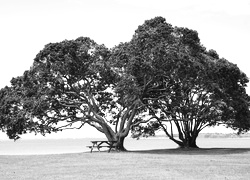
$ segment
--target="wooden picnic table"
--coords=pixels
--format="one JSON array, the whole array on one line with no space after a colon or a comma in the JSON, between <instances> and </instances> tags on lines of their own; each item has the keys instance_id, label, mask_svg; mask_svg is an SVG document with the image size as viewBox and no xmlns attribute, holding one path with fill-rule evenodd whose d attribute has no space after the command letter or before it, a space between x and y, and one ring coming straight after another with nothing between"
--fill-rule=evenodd
<instances>
[{"instance_id":1,"label":"wooden picnic table","mask_svg":"<svg viewBox=\"0 0 250 180\"><path fill-rule=\"evenodd\" d=\"M90 148L91 152L90 150L91 154L94 148L96 148L100 153L100 149L103 147L104 147L108 148L108 152L112 151L110 150L113 149L117 150L116 145L117 141L106 141L100 140L102 141L91 141L92 145L93 146L88 146L86 147Z\"/></svg>"}]
</instances>

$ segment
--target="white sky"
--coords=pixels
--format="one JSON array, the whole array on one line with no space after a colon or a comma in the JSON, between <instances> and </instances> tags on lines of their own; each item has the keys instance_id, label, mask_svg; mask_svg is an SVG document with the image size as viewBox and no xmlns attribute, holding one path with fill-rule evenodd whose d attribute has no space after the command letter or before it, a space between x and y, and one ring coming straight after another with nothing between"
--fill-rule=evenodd
<instances>
[{"instance_id":1,"label":"white sky","mask_svg":"<svg viewBox=\"0 0 250 180\"><path fill-rule=\"evenodd\" d=\"M207 49L215 49L219 55L238 65L240 69L250 77L250 48L249 44L250 40L250 0L0 0L0 89L8 84L12 77L22 75L24 71L29 69L36 55L46 44L66 40L75 39L81 36L89 37L100 44L104 44L110 48L122 42L129 41L137 27L142 24L147 20L159 16L166 18L166 21L174 26L185 27L198 31L201 42ZM250 88L247 88L247 92L250 93Z\"/></svg>"}]
</instances>

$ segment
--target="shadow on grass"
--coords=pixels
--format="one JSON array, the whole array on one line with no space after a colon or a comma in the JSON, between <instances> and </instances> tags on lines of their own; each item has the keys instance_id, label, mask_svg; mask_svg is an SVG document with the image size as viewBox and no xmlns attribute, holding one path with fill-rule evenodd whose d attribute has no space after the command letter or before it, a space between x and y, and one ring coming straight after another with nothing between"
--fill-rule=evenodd
<instances>
[{"instance_id":1,"label":"shadow on grass","mask_svg":"<svg viewBox=\"0 0 250 180\"><path fill-rule=\"evenodd\" d=\"M146 150L130 151L127 152L131 152L135 153L156 154L174 154L179 155L177 154L184 155L216 155L231 154L235 154L250 153L250 148L197 148L187 148L189 149L181 148L176 148L174 149L158 149Z\"/></svg>"}]
</instances>

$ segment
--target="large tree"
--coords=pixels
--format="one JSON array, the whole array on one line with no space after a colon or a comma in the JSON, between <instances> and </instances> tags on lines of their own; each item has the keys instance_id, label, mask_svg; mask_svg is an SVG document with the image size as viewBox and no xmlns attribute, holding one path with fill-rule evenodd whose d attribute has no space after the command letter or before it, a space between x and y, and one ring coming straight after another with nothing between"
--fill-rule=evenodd
<instances>
[{"instance_id":1,"label":"large tree","mask_svg":"<svg viewBox=\"0 0 250 180\"><path fill-rule=\"evenodd\" d=\"M136 136L149 133L151 134L156 129L162 128L167 136L181 147L197 147L196 140L200 131L206 127L223 124L238 130L241 132L249 130L250 126L249 113L249 97L246 93L245 89L248 79L244 73L235 65L224 59L220 59L217 53L213 50L207 51L201 44L197 32L186 28L173 27L169 24L161 17L157 17L147 21L143 25L138 27L131 41L124 47L121 46L119 60L121 65L126 73L132 76L141 95L141 100L147 107L152 120L145 126L138 124L138 126L133 126L133 132ZM177 138L174 134L178 134Z\"/></svg>"},{"instance_id":2,"label":"large tree","mask_svg":"<svg viewBox=\"0 0 250 180\"><path fill-rule=\"evenodd\" d=\"M126 91L120 91L115 89L119 84L124 82L124 77L120 74L118 69L113 69L109 61L110 51L103 45L99 45L89 38L81 37L75 40L66 40L59 43L51 43L45 46L43 50L38 53L30 70L25 72L21 78L17 86L21 87L21 95L30 101L28 111L24 108L19 108L18 113L21 112L26 116L31 118L55 131L75 128L79 129L85 124L92 126L97 130L105 134L108 140L118 141L117 146L118 150L125 150L123 143L125 138L128 134L134 118L138 113L138 107L139 103L138 98L130 96ZM12 87L13 93L16 93L16 89Z\"/></svg>"},{"instance_id":3,"label":"large tree","mask_svg":"<svg viewBox=\"0 0 250 180\"><path fill-rule=\"evenodd\" d=\"M201 44L197 32L186 28L173 27L161 17L156 17L139 26L130 42L120 44L109 50L103 45L98 45L92 39L82 37L74 40L48 44L36 57L30 70L25 72L23 76L13 79L12 86L1 91L1 104L5 104L1 110L1 127L6 129L5 122L20 122L11 120L18 118L23 126L14 127L13 135L21 128L20 134L28 129L43 133L71 128L80 128L87 123L106 135L109 140L117 140L119 150L125 150L123 143L132 127L132 133L137 135L148 134L152 135L156 129L163 129L168 137L182 147L197 147L196 140L200 131L206 127L215 125L224 124L241 132L248 131L250 127L249 114L249 97L246 93L245 88L249 78L235 65L222 58L213 50L207 51ZM13 101L6 96L13 97ZM176 130L178 137L174 136ZM10 118L8 112L12 113Z\"/></svg>"}]
</instances>

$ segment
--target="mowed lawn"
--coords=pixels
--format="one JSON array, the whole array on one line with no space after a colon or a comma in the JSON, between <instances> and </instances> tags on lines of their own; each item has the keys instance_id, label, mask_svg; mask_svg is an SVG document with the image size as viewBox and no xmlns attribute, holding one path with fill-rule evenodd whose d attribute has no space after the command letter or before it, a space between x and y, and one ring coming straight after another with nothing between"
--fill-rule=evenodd
<instances>
[{"instance_id":1,"label":"mowed lawn","mask_svg":"<svg viewBox=\"0 0 250 180\"><path fill-rule=\"evenodd\" d=\"M31 155L9 156L0 156L0 180L27 180L31 179L37 180L41 179L48 180L60 180L62 179L77 180L105 179L110 180L112 179L117 180L121 179L128 180L134 180L147 179L147 180L186 179L250 179L250 148L213 148L211 149L202 149L194 150L176 149L154 150L121 152L113 152L109 153L105 152L82 153L51 155Z\"/></svg>"}]
</instances>

